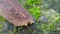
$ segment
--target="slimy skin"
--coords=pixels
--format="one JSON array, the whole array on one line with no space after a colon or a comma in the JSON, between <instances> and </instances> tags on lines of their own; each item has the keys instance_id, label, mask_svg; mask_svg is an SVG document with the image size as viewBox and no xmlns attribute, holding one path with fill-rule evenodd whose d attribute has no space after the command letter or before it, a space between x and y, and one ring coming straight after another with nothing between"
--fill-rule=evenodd
<instances>
[{"instance_id":1,"label":"slimy skin","mask_svg":"<svg viewBox=\"0 0 60 34\"><path fill-rule=\"evenodd\" d=\"M5 19L11 23L16 26L23 26L23 25L27 26L29 22L31 25L33 18L32 20L32 16L30 14L22 5L18 0L0 0L0 15L4 17Z\"/></svg>"}]
</instances>

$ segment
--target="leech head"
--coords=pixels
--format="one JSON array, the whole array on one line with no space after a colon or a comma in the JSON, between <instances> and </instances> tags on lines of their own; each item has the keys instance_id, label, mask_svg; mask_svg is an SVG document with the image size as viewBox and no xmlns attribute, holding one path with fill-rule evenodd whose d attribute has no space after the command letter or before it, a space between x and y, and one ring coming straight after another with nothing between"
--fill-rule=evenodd
<instances>
[{"instance_id":1,"label":"leech head","mask_svg":"<svg viewBox=\"0 0 60 34\"><path fill-rule=\"evenodd\" d=\"M36 21L31 21L33 23Z\"/></svg>"}]
</instances>

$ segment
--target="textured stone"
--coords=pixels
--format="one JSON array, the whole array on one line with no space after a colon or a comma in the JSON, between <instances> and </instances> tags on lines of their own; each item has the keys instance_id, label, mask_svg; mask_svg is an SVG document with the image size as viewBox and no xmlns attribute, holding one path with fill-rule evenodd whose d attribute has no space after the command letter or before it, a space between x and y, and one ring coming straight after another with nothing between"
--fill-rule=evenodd
<instances>
[{"instance_id":1,"label":"textured stone","mask_svg":"<svg viewBox=\"0 0 60 34\"><path fill-rule=\"evenodd\" d=\"M26 27L29 22L31 25L32 21L32 17L28 11L23 7L21 3L20 4L18 0L0 0L0 15L4 17L5 19L11 23L16 26L20 26L25 25Z\"/></svg>"}]
</instances>

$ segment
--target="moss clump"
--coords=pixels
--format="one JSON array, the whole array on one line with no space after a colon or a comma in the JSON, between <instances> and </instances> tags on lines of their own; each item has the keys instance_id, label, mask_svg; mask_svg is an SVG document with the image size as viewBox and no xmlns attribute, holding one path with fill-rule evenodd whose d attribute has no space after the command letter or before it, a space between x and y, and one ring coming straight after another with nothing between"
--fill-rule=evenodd
<instances>
[{"instance_id":1,"label":"moss clump","mask_svg":"<svg viewBox=\"0 0 60 34\"><path fill-rule=\"evenodd\" d=\"M4 17L0 16L0 21L2 22L6 22L6 19Z\"/></svg>"}]
</instances>

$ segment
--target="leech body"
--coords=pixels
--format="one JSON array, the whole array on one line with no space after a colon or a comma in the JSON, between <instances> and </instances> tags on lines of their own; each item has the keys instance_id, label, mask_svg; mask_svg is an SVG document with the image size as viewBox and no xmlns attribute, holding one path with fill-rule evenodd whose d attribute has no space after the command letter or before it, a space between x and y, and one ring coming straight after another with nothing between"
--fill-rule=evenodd
<instances>
[{"instance_id":1,"label":"leech body","mask_svg":"<svg viewBox=\"0 0 60 34\"><path fill-rule=\"evenodd\" d=\"M33 20L31 15L30 14L21 4L21 2L20 4L18 0L0 0L0 15L4 17L5 19L11 23L16 26L20 26L25 25L26 27L28 23L32 23L32 19Z\"/></svg>"}]
</instances>

